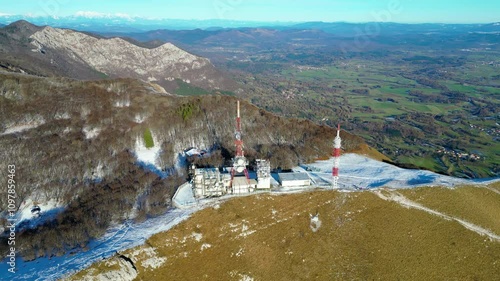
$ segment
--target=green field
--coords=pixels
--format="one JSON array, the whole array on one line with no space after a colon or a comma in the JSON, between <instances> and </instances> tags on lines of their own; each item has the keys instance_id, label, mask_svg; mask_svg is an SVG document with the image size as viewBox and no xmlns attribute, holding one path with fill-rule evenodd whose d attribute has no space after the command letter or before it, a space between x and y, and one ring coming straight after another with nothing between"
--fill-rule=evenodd
<instances>
[{"instance_id":1,"label":"green field","mask_svg":"<svg viewBox=\"0 0 500 281\"><path fill-rule=\"evenodd\" d=\"M356 58L318 67L300 67L283 64L282 69L256 76L255 80L264 90L254 93L248 93L254 103L283 115L306 118L333 126L339 122L343 124L343 128L363 137L373 146L397 163L408 164L436 171L464 177L488 177L497 176L500 171L499 141L500 137L499 127L500 89L493 83L495 75L499 75L500 71L494 66L473 64L475 60L485 60L494 58L480 56L472 57L463 65L444 66L429 64L420 64L393 54L390 58L378 59L366 59ZM263 95L262 91L274 87L276 94ZM472 159L478 154L481 159Z\"/></svg>"}]
</instances>

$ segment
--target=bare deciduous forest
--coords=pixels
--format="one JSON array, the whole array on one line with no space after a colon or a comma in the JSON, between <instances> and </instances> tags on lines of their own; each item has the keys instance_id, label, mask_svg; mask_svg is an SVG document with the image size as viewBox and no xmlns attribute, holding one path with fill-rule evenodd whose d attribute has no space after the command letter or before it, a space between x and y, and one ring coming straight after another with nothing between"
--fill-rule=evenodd
<instances>
[{"instance_id":1,"label":"bare deciduous forest","mask_svg":"<svg viewBox=\"0 0 500 281\"><path fill-rule=\"evenodd\" d=\"M171 172L179 153L191 146L214 149L209 158L194 158L189 160L203 166L220 166L229 160L235 152L233 136L236 98L222 95L212 95L200 97L177 97L157 93L151 85L131 79L108 80L89 82L60 78L41 78L2 73L0 88L0 112L3 126L0 140L2 161L0 169L5 170L7 165L14 163L17 168L17 207L29 197L36 202L45 202L52 199L65 206L64 212L34 229L23 225L19 234L21 256L28 260L43 256L59 255L77 248L84 248L90 240L102 235L110 224L131 219L140 220L165 212L171 205L171 199L176 189L187 177L184 171L172 172L166 179L138 165L134 152L137 140L142 143L146 129L162 150L157 164ZM334 132L330 127L316 125L310 121L278 117L243 101L242 110L246 154L251 161L257 158L270 159L273 168L288 169L298 164L329 156ZM359 137L342 132L344 150L353 151L367 146ZM2 189L0 204L5 211L7 203ZM1 243L4 252L6 243Z\"/></svg>"}]
</instances>

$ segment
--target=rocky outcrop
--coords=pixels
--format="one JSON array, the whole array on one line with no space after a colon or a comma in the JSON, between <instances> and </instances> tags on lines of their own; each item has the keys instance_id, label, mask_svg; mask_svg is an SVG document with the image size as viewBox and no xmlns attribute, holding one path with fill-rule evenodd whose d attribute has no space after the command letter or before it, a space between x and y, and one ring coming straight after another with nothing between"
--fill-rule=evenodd
<instances>
[{"instance_id":1,"label":"rocky outcrop","mask_svg":"<svg viewBox=\"0 0 500 281\"><path fill-rule=\"evenodd\" d=\"M122 255L118 255L120 256L115 256L105 261L106 265L107 271L101 272L102 271L92 269L84 276L79 276L76 278L77 280L88 281L98 280L101 281L116 281L114 280L130 281L134 280L137 276L137 270L133 262L128 258ZM64 278L61 280L75 280L73 276L70 278Z\"/></svg>"},{"instance_id":2,"label":"rocky outcrop","mask_svg":"<svg viewBox=\"0 0 500 281\"><path fill-rule=\"evenodd\" d=\"M30 48L33 53L38 53L39 57L50 57L51 65L85 65L104 76L115 78L120 77L136 78L161 85L171 90L177 79L196 86L212 90L217 89L231 90L232 80L226 78L212 65L208 59L193 55L177 47L170 43L166 43L158 47L152 49L140 47L120 38L114 38L106 39L97 37L71 30L48 27L44 27L29 36L31 41Z\"/></svg>"}]
</instances>

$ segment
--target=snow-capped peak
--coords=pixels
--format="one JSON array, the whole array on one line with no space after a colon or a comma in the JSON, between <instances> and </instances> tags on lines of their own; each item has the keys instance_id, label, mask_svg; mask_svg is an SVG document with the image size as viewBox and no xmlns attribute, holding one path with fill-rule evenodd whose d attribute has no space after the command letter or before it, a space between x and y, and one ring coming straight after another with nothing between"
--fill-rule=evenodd
<instances>
[{"instance_id":1,"label":"snow-capped peak","mask_svg":"<svg viewBox=\"0 0 500 281\"><path fill-rule=\"evenodd\" d=\"M124 13L104 13L93 11L79 11L74 14L74 16L78 17L82 17L91 19L102 18L110 19L111 18L117 18L124 19L133 20L134 17L128 14Z\"/></svg>"}]
</instances>

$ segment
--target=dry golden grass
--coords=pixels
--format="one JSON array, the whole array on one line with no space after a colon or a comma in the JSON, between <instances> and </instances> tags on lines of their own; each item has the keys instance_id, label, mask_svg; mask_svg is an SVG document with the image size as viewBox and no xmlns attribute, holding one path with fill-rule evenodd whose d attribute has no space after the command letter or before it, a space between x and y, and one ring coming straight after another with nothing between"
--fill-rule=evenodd
<instances>
[{"instance_id":1,"label":"dry golden grass","mask_svg":"<svg viewBox=\"0 0 500 281\"><path fill-rule=\"evenodd\" d=\"M495 183L497 184L493 184L488 187L490 188L497 191L497 193L500 192L500 183Z\"/></svg>"},{"instance_id":2,"label":"dry golden grass","mask_svg":"<svg viewBox=\"0 0 500 281\"><path fill-rule=\"evenodd\" d=\"M446 188L420 188L400 191L409 199L432 209L439 211L448 215L462 219L490 230L497 234L500 234L500 194L493 190L500 188L500 182L486 187L482 186L466 186L454 189Z\"/></svg>"},{"instance_id":3,"label":"dry golden grass","mask_svg":"<svg viewBox=\"0 0 500 281\"><path fill-rule=\"evenodd\" d=\"M263 194L232 199L213 208L208 208L195 214L191 218L167 232L155 235L147 241L147 246L155 247L158 257L166 257L165 263L158 269L146 269L140 260L135 260L139 273L137 280L241 280L245 275L256 280L477 280L498 280L500 273L500 243L485 238L465 228L456 222L446 220L419 210L403 208L395 202L385 201L370 192L346 193L331 191L316 191L306 193L287 195L277 195ZM311 227L311 215L317 214L322 224L315 233ZM485 201L483 205L498 205L498 202ZM126 257L137 250L132 249L125 252ZM87 270L79 274L80 277L89 274Z\"/></svg>"}]
</instances>

